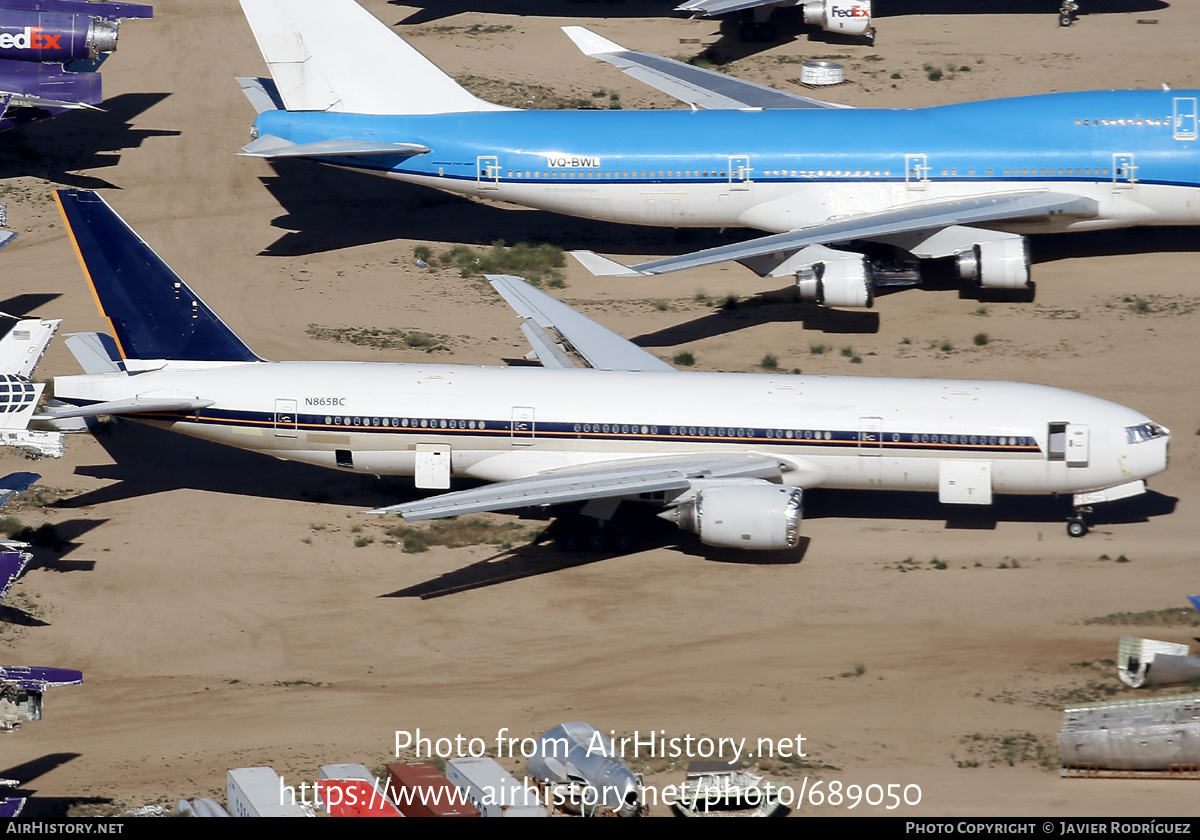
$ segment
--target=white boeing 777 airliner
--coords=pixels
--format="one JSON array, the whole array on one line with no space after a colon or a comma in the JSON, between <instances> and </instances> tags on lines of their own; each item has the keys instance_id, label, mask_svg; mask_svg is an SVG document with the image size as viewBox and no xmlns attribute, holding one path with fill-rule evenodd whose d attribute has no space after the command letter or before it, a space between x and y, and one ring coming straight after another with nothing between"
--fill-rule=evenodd
<instances>
[{"instance_id":1,"label":"white boeing 777 airliner","mask_svg":"<svg viewBox=\"0 0 1200 840\"><path fill-rule=\"evenodd\" d=\"M582 514L608 520L621 500L645 501L710 545L772 550L797 545L803 490L816 487L928 491L950 504L990 505L994 494L1072 494L1077 508L1143 493L1144 479L1166 469L1169 431L1133 409L1083 394L1039 385L1005 382L682 372L512 276L491 281L524 320L522 327L545 368L338 362L272 362L259 359L94 192L64 189L56 195L87 278L115 336L73 334L67 343L87 374L55 377L55 397L73 406L48 417L118 414L183 433L291 460L371 474L414 475L417 487L445 490L456 475L495 483L390 507L411 520L475 512L582 503ZM592 369L576 368L560 342L579 354ZM1082 536L1087 524L1076 516L1068 530Z\"/></svg>"}]
</instances>

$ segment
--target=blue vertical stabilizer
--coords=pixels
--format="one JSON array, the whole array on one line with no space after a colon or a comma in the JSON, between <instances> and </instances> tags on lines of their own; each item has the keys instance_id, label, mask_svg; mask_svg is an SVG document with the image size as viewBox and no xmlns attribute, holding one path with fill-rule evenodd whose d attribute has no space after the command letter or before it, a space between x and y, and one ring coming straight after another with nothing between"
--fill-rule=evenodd
<instances>
[{"instance_id":1,"label":"blue vertical stabilizer","mask_svg":"<svg viewBox=\"0 0 1200 840\"><path fill-rule=\"evenodd\" d=\"M102 312L111 324L123 359L228 362L260 361L257 357L186 284L95 192L84 190L60 190L55 194L78 256Z\"/></svg>"}]
</instances>

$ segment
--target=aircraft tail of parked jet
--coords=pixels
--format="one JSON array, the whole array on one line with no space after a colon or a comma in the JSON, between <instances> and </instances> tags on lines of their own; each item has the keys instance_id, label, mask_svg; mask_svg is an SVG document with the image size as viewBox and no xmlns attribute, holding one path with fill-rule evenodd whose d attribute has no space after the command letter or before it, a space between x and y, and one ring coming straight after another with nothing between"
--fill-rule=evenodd
<instances>
[{"instance_id":1,"label":"aircraft tail of parked jet","mask_svg":"<svg viewBox=\"0 0 1200 840\"><path fill-rule=\"evenodd\" d=\"M241 0L241 5L272 76L282 111L322 111L367 114L432 114L509 109L478 99L353 0Z\"/></svg>"},{"instance_id":2,"label":"aircraft tail of parked jet","mask_svg":"<svg viewBox=\"0 0 1200 840\"><path fill-rule=\"evenodd\" d=\"M97 194L83 191L62 191L55 197L73 232L77 255L102 313L112 326L119 358L111 359L112 369L138 370L165 361L226 362L257 361L258 357Z\"/></svg>"}]
</instances>

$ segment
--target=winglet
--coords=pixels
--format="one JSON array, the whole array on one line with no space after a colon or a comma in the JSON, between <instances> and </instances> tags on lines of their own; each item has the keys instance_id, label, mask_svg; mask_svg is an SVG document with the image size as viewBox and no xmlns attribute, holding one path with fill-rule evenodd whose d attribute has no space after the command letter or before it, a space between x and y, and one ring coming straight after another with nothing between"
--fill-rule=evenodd
<instances>
[{"instance_id":1,"label":"winglet","mask_svg":"<svg viewBox=\"0 0 1200 840\"><path fill-rule=\"evenodd\" d=\"M1200 611L1200 595L1189 595L1188 599L1197 610Z\"/></svg>"},{"instance_id":2,"label":"winglet","mask_svg":"<svg viewBox=\"0 0 1200 840\"><path fill-rule=\"evenodd\" d=\"M591 251L583 250L568 252L574 257L594 276L605 277L623 277L648 276L643 273L615 261L601 256Z\"/></svg>"}]
</instances>

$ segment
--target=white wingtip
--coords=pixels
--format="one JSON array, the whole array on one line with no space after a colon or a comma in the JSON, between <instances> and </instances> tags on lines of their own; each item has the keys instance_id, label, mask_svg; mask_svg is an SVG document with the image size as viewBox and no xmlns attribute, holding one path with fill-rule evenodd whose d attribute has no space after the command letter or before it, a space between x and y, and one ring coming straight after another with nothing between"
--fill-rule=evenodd
<instances>
[{"instance_id":1,"label":"white wingtip","mask_svg":"<svg viewBox=\"0 0 1200 840\"><path fill-rule=\"evenodd\" d=\"M627 51L624 47L598 35L581 26L565 26L561 28L583 53L590 56Z\"/></svg>"},{"instance_id":2,"label":"white wingtip","mask_svg":"<svg viewBox=\"0 0 1200 840\"><path fill-rule=\"evenodd\" d=\"M646 276L644 272L640 272L613 260L601 256L591 251L582 250L568 252L574 257L591 273L595 276L604 277L623 277Z\"/></svg>"}]
</instances>

